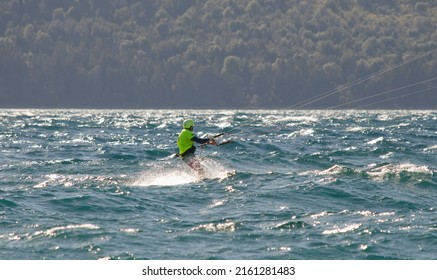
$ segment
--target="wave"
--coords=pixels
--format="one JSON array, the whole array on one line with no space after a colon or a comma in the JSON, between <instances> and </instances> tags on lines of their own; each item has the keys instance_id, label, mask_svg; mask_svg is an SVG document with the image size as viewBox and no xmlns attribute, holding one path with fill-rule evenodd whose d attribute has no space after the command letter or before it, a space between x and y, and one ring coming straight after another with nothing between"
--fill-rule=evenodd
<instances>
[{"instance_id":1,"label":"wave","mask_svg":"<svg viewBox=\"0 0 437 280\"><path fill-rule=\"evenodd\" d=\"M355 224L349 224L345 225L342 227L340 227L336 225L331 229L325 230L321 233L324 234L328 235L333 234L337 234L342 233L342 234L355 231L356 230L362 225L358 223L353 223Z\"/></svg>"},{"instance_id":2,"label":"wave","mask_svg":"<svg viewBox=\"0 0 437 280\"><path fill-rule=\"evenodd\" d=\"M232 221L227 220L223 222L212 223L202 224L194 227L189 231L198 231L217 232L233 232L237 229L237 225L236 223Z\"/></svg>"},{"instance_id":3,"label":"wave","mask_svg":"<svg viewBox=\"0 0 437 280\"><path fill-rule=\"evenodd\" d=\"M405 163L401 164L387 164L382 166L374 167L367 171L366 172L370 177L376 180L395 179L399 180L404 181L414 178L415 179L428 178L433 176L434 172L428 166L422 165L417 165L409 163Z\"/></svg>"},{"instance_id":4,"label":"wave","mask_svg":"<svg viewBox=\"0 0 437 280\"><path fill-rule=\"evenodd\" d=\"M312 170L299 173L300 176L311 175L333 178L336 178L344 176L359 176L365 178L369 178L377 181L394 180L402 182L414 181L419 183L422 186L433 186L437 184L431 182L434 175L435 171L424 165L417 165L409 163L404 163L400 164L385 164L381 166L377 166L376 164L372 164L364 168L352 168L340 165L333 165L332 167L322 170ZM319 182L325 182L325 180L319 180ZM331 180L330 182L336 180Z\"/></svg>"},{"instance_id":5,"label":"wave","mask_svg":"<svg viewBox=\"0 0 437 280\"><path fill-rule=\"evenodd\" d=\"M35 232L34 236L44 235L47 236L51 237L52 236L56 236L62 234L66 234L73 231L80 230L93 230L100 229L100 227L96 225L92 224L75 224L77 225L72 224L74 225L60 226L54 227L44 231L39 231Z\"/></svg>"},{"instance_id":6,"label":"wave","mask_svg":"<svg viewBox=\"0 0 437 280\"><path fill-rule=\"evenodd\" d=\"M431 146L424 149L424 151L429 151L434 152L432 151L437 151L437 145L433 145L435 146Z\"/></svg>"},{"instance_id":7,"label":"wave","mask_svg":"<svg viewBox=\"0 0 437 280\"><path fill-rule=\"evenodd\" d=\"M302 221L286 221L288 222L283 222L273 226L273 229L282 230L288 230L299 229L307 227L311 227L312 226Z\"/></svg>"},{"instance_id":8,"label":"wave","mask_svg":"<svg viewBox=\"0 0 437 280\"><path fill-rule=\"evenodd\" d=\"M313 175L322 176L327 175L331 176L336 175L349 175L358 173L362 173L361 172L349 167L339 165L335 165L331 167L324 170L312 170L299 173L299 175Z\"/></svg>"}]
</instances>

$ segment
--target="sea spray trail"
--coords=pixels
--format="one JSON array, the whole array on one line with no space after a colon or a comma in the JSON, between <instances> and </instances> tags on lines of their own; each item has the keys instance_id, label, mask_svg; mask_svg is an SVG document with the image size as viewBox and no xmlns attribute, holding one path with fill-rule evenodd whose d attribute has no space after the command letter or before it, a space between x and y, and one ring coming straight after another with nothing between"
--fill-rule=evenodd
<instances>
[{"instance_id":1,"label":"sea spray trail","mask_svg":"<svg viewBox=\"0 0 437 280\"><path fill-rule=\"evenodd\" d=\"M437 200L436 158L437 150L437 111L188 111L152 110L115 111L99 110L0 110L0 259L434 259L437 248L437 218L435 204ZM207 146L196 151L206 171L201 177L173 155L176 151L176 140L182 121L186 116L196 120L196 133L200 135L225 133L221 139L235 142L218 147Z\"/></svg>"},{"instance_id":2,"label":"sea spray trail","mask_svg":"<svg viewBox=\"0 0 437 280\"><path fill-rule=\"evenodd\" d=\"M214 180L212 179L222 180L233 174L233 171L228 169L218 162L212 159L199 156L197 158L202 168L203 172L201 174L179 161L173 160L174 161L168 160L164 162L159 162L151 164L147 167L147 171L142 172L140 176L132 182L132 185L137 186L174 186L200 182L207 179Z\"/></svg>"}]
</instances>

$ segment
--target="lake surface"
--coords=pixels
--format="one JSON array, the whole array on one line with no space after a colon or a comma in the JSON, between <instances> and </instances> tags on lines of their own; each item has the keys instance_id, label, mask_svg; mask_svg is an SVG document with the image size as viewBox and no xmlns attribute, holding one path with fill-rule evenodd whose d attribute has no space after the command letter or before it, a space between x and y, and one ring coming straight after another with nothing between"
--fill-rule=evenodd
<instances>
[{"instance_id":1,"label":"lake surface","mask_svg":"<svg viewBox=\"0 0 437 280\"><path fill-rule=\"evenodd\" d=\"M298 111L94 110L3 110L0 115L0 259L305 259L437 259L437 111ZM227 145L198 147L196 154L205 171L201 175L173 156L176 151L176 141L184 118L191 118L196 122L195 133L200 136L225 132L217 141L233 140Z\"/></svg>"}]
</instances>

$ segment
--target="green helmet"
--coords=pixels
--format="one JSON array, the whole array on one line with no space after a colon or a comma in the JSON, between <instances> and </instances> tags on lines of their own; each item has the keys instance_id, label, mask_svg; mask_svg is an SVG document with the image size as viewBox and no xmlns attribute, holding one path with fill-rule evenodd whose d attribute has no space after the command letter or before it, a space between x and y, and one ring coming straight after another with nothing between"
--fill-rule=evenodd
<instances>
[{"instance_id":1,"label":"green helmet","mask_svg":"<svg viewBox=\"0 0 437 280\"><path fill-rule=\"evenodd\" d=\"M194 121L190 119L186 120L183 122L183 127L184 129L188 129L192 127L193 125L194 127Z\"/></svg>"}]
</instances>

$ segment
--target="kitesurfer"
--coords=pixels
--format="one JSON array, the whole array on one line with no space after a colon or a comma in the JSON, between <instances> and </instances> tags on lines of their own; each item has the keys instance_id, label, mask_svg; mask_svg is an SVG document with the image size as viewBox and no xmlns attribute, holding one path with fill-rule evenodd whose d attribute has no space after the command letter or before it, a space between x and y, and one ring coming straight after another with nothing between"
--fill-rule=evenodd
<instances>
[{"instance_id":1,"label":"kitesurfer","mask_svg":"<svg viewBox=\"0 0 437 280\"><path fill-rule=\"evenodd\" d=\"M194 128L194 120L188 119L183 121L183 129L179 134L177 143L179 150L178 156L182 158L184 162L185 162L192 168L198 171L202 171L201 170L200 162L194 157L196 148L194 143L198 143L202 145L208 144L217 145L216 141L212 138L200 138L196 136L193 132Z\"/></svg>"}]
</instances>

